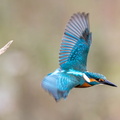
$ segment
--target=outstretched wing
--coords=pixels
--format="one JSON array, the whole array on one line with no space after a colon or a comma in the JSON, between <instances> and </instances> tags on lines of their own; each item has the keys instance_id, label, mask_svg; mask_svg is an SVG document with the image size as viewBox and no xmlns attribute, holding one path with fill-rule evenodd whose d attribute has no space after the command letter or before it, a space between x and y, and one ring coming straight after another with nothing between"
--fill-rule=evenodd
<instances>
[{"instance_id":1,"label":"outstretched wing","mask_svg":"<svg viewBox=\"0 0 120 120\"><path fill-rule=\"evenodd\" d=\"M89 31L89 14L81 13L77 13L73 15L66 26L64 34L62 40L61 47L60 45L59 61L60 67L63 69L73 69L81 71L85 71L86 69L87 56L89 51L89 49L91 42L91 33Z\"/></svg>"}]
</instances>

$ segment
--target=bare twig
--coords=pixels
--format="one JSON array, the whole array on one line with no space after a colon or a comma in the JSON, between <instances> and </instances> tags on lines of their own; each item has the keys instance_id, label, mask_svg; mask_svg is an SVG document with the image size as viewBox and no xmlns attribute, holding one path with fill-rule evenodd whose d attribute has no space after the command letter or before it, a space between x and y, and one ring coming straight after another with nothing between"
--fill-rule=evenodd
<instances>
[{"instance_id":1,"label":"bare twig","mask_svg":"<svg viewBox=\"0 0 120 120\"><path fill-rule=\"evenodd\" d=\"M12 40L8 42L5 46L0 49L0 55L4 53L9 47L13 41L14 40Z\"/></svg>"}]
</instances>

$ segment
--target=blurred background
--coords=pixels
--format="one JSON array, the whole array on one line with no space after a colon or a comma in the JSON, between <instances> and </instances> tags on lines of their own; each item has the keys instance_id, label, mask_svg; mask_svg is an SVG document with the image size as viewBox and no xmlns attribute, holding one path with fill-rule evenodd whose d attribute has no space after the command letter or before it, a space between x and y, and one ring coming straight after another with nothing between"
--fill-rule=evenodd
<instances>
[{"instance_id":1,"label":"blurred background","mask_svg":"<svg viewBox=\"0 0 120 120\"><path fill-rule=\"evenodd\" d=\"M59 0L0 0L0 48L4 46L7 42L13 39L14 41L10 47L4 54L0 56L0 120L120 120L120 52L120 1L118 0ZM95 86L90 88L82 89L72 89L70 94L66 100L62 100L57 103L54 100L50 95L41 88L40 84L44 76L59 67L58 62L58 58L59 48L63 34L65 26L67 22L73 13L80 12L90 12L90 22L91 30L93 34L93 41L88 58L88 70L94 72L98 72L103 74L112 82L119 86L117 88L106 86Z\"/></svg>"}]
</instances>

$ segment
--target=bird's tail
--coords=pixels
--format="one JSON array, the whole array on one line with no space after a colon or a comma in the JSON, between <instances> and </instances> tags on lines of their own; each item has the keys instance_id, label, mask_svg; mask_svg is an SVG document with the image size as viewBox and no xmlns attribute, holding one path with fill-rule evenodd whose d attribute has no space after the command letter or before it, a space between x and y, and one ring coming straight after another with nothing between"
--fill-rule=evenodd
<instances>
[{"instance_id":1,"label":"bird's tail","mask_svg":"<svg viewBox=\"0 0 120 120\"><path fill-rule=\"evenodd\" d=\"M65 99L68 95L69 91L67 90L60 90L58 86L59 86L58 79L59 79L58 76L54 75L56 76L48 76L50 75L46 76L43 80L41 84L41 86L53 96L56 101L58 101L62 98L64 98Z\"/></svg>"}]
</instances>

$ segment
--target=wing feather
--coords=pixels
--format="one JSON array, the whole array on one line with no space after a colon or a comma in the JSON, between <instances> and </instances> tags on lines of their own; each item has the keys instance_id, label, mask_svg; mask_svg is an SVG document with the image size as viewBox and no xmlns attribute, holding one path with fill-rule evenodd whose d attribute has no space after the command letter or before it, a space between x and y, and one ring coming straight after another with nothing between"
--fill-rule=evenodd
<instances>
[{"instance_id":1,"label":"wing feather","mask_svg":"<svg viewBox=\"0 0 120 120\"><path fill-rule=\"evenodd\" d=\"M73 14L73 15L68 22L68 24L66 26L64 34L62 40L61 47L60 45L59 61L60 67L63 69L70 69L85 70L86 68L87 55L88 53L91 41L91 33L89 31L89 14L78 12L80 13Z\"/></svg>"}]
</instances>

